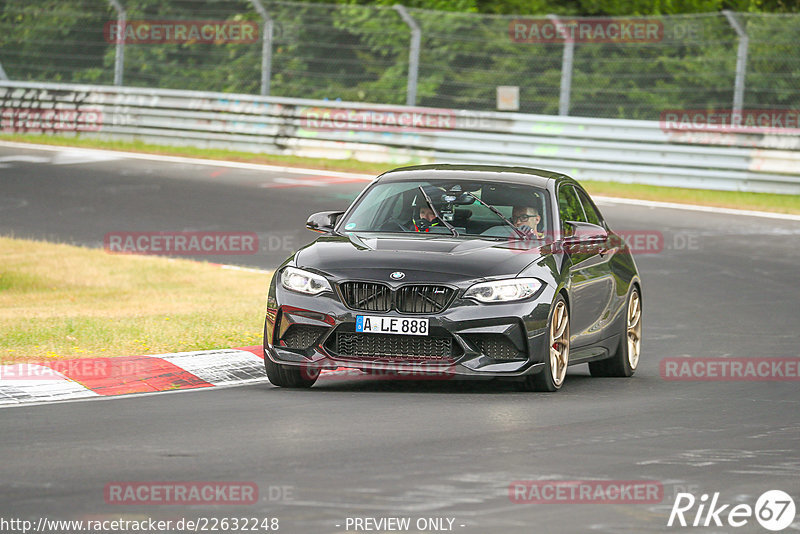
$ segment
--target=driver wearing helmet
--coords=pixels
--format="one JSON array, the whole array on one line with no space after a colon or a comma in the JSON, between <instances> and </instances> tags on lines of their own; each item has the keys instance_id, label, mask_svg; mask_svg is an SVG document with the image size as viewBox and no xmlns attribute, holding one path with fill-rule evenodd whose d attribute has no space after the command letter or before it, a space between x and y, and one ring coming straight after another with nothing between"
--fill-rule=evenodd
<instances>
[{"instance_id":1,"label":"driver wearing helmet","mask_svg":"<svg viewBox=\"0 0 800 534\"><path fill-rule=\"evenodd\" d=\"M419 232L430 232L430 228L442 225L440 220L436 216L433 210L428 205L424 205L419 208L419 218L413 219L413 223L414 231Z\"/></svg>"}]
</instances>

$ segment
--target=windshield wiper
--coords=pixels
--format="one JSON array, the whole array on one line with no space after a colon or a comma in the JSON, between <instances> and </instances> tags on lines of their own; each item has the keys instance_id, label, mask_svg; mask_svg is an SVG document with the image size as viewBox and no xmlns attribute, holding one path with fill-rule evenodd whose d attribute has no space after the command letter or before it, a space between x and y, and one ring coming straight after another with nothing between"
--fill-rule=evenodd
<instances>
[{"instance_id":1,"label":"windshield wiper","mask_svg":"<svg viewBox=\"0 0 800 534\"><path fill-rule=\"evenodd\" d=\"M436 217L445 225L454 237L458 237L458 233L453 226L448 223L440 214L434 206L432 201L428 194L424 190L422 185L418 187L418 188Z\"/></svg>"},{"instance_id":2,"label":"windshield wiper","mask_svg":"<svg viewBox=\"0 0 800 534\"><path fill-rule=\"evenodd\" d=\"M466 194L478 201L482 205L486 207L495 214L517 233L518 236L522 239L527 239L528 236L521 230L518 228L495 207L482 201L479 197L468 191Z\"/></svg>"}]
</instances>

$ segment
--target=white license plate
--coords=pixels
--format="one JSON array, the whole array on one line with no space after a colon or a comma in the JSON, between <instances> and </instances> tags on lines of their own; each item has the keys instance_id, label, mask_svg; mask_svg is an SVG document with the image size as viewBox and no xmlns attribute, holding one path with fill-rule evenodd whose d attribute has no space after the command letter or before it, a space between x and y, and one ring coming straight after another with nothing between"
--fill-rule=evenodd
<instances>
[{"instance_id":1,"label":"white license plate","mask_svg":"<svg viewBox=\"0 0 800 534\"><path fill-rule=\"evenodd\" d=\"M356 332L375 333L410 335L420 335L424 336L428 335L429 320L426 318L411 318L395 317L373 316L366 316L358 315L356 318Z\"/></svg>"}]
</instances>

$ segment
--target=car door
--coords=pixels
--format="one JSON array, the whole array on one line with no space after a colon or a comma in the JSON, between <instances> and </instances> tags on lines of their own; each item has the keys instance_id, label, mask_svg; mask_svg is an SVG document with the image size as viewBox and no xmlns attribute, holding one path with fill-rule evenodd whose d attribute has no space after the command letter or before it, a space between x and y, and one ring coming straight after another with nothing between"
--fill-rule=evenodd
<instances>
[{"instance_id":1,"label":"car door","mask_svg":"<svg viewBox=\"0 0 800 534\"><path fill-rule=\"evenodd\" d=\"M607 254L604 246L589 242L589 235L577 235L577 241L566 250L571 262L571 335L573 347L577 348L595 343L604 337L603 326L608 320L614 285ZM565 230L563 222L570 221L604 225L585 192L571 184L562 184L559 190L559 212L562 223L562 236ZM581 202L582 195L587 199Z\"/></svg>"},{"instance_id":2,"label":"car door","mask_svg":"<svg viewBox=\"0 0 800 534\"><path fill-rule=\"evenodd\" d=\"M617 279L614 275L613 264L613 255L617 253L619 248L613 244L613 239L609 239L597 249L601 259L594 270L594 274L599 277L597 286L602 289L602 309L598 310L599 318L593 327L596 332L591 341L607 338L609 334L605 329L612 321L614 312L624 300L624 296L620 298L617 291ZM582 206L589 222L602 227L608 232L608 228L601 214L588 195L580 186L574 186L581 201Z\"/></svg>"}]
</instances>

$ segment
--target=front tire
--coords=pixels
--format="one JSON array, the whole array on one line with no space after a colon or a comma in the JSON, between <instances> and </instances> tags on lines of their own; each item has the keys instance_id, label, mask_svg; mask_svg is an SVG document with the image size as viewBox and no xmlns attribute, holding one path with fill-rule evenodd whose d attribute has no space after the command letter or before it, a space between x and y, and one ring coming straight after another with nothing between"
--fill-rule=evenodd
<instances>
[{"instance_id":1,"label":"front tire","mask_svg":"<svg viewBox=\"0 0 800 534\"><path fill-rule=\"evenodd\" d=\"M319 369L311 369L306 367L296 368L292 366L281 365L274 362L265 354L264 362L267 376L270 382L276 386L290 388L310 388L316 381L319 375Z\"/></svg>"},{"instance_id":2,"label":"front tire","mask_svg":"<svg viewBox=\"0 0 800 534\"><path fill-rule=\"evenodd\" d=\"M611 358L589 363L590 374L594 377L631 377L638 366L641 350L642 324L642 315L641 296L637 286L633 285L626 303L624 327L617 351Z\"/></svg>"},{"instance_id":3,"label":"front tire","mask_svg":"<svg viewBox=\"0 0 800 534\"><path fill-rule=\"evenodd\" d=\"M548 336L549 342L544 356L545 368L535 375L527 376L522 384L524 390L532 391L553 392L558 391L563 384L569 362L570 339L569 316L569 309L563 296L559 295L553 304L548 322Z\"/></svg>"}]
</instances>

